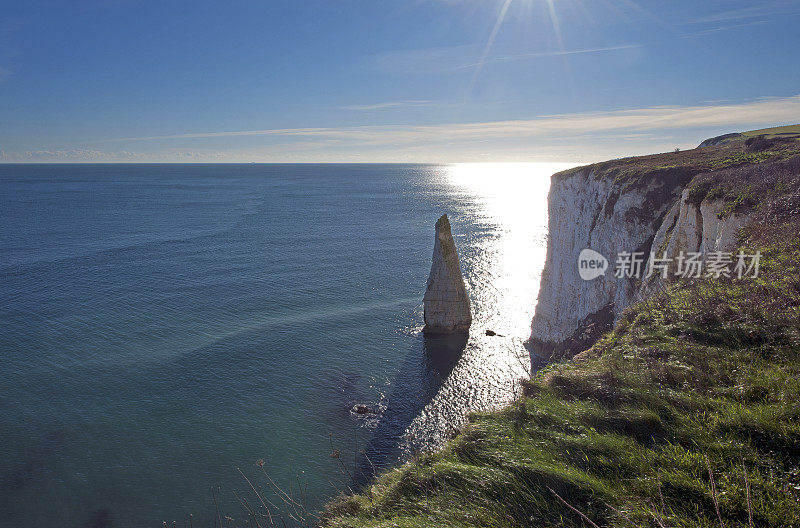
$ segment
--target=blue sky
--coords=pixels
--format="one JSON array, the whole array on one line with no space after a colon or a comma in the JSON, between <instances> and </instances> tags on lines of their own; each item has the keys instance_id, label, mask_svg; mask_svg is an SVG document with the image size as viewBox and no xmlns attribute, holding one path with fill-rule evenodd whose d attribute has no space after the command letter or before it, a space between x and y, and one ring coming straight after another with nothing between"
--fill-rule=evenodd
<instances>
[{"instance_id":1,"label":"blue sky","mask_svg":"<svg viewBox=\"0 0 800 528\"><path fill-rule=\"evenodd\" d=\"M639 0L311 0L149 1L143 0L3 1L0 17L0 146L2 161L431 161L586 161L695 146L703 138L725 132L800 122L800 0L673 0L666 2Z\"/></svg>"}]
</instances>

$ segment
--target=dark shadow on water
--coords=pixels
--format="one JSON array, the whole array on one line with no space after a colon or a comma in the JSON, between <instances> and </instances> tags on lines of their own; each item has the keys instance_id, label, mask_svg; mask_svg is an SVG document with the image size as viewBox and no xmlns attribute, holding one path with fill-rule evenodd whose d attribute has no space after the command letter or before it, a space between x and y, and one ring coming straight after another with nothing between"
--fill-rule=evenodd
<instances>
[{"instance_id":1,"label":"dark shadow on water","mask_svg":"<svg viewBox=\"0 0 800 528\"><path fill-rule=\"evenodd\" d=\"M467 333L456 335L445 335L423 336L423 341L424 355L430 372L438 375L442 381L450 374L462 355L466 347L469 337Z\"/></svg>"},{"instance_id":2,"label":"dark shadow on water","mask_svg":"<svg viewBox=\"0 0 800 528\"><path fill-rule=\"evenodd\" d=\"M37 441L32 442L32 449L29 455L19 463L6 475L0 475L0 492L16 492L35 484L40 481L49 470L49 466L55 457L59 455L68 440L64 431L59 429L49 432Z\"/></svg>"},{"instance_id":3,"label":"dark shadow on water","mask_svg":"<svg viewBox=\"0 0 800 528\"><path fill-rule=\"evenodd\" d=\"M86 521L79 525L79 528L110 528L114 525L112 513L107 509L100 509L93 512Z\"/></svg>"},{"instance_id":4,"label":"dark shadow on water","mask_svg":"<svg viewBox=\"0 0 800 528\"><path fill-rule=\"evenodd\" d=\"M385 410L366 447L357 459L352 486L354 490L359 490L379 472L394 465L401 456L401 445L405 431L415 418L435 396L463 354L468 341L468 334L454 335L420 336L419 340L412 351L407 356L393 385L393 389L387 400Z\"/></svg>"}]
</instances>

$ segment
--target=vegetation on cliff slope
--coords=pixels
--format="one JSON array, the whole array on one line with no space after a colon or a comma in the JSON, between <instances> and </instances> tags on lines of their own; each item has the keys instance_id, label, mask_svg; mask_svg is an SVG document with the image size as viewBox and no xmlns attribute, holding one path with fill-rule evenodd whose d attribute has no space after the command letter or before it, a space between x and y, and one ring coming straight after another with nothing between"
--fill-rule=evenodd
<instances>
[{"instance_id":1,"label":"vegetation on cliff slope","mask_svg":"<svg viewBox=\"0 0 800 528\"><path fill-rule=\"evenodd\" d=\"M800 138L800 124L788 125L755 130L738 133L730 133L705 140L700 146L704 147L712 145L719 145L762 136L766 138Z\"/></svg>"},{"instance_id":2,"label":"vegetation on cliff slope","mask_svg":"<svg viewBox=\"0 0 800 528\"><path fill-rule=\"evenodd\" d=\"M550 365L525 384L524 396L500 412L471 415L469 425L443 451L423 454L379 478L361 495L343 496L329 505L322 524L329 527L604 526L677 527L800 526L800 178L796 161L778 172L771 192L750 192L746 207L755 210L756 219L742 235L742 248L763 253L759 278L679 281L628 310L614 330L571 361ZM698 193L718 193L735 203L752 174L752 167L697 179Z\"/></svg>"},{"instance_id":3,"label":"vegetation on cliff slope","mask_svg":"<svg viewBox=\"0 0 800 528\"><path fill-rule=\"evenodd\" d=\"M661 181L667 184L685 185L697 175L729 168L734 168L758 163L778 161L796 156L800 143L800 132L796 135L780 135L767 133L755 136L748 132L739 135L746 139L696 149L617 159L580 167L571 168L554 175L554 180L565 177L590 167L596 179L614 179L620 192L643 185L648 185L655 181ZM780 130L793 127L779 127L771 130ZM794 127L800 130L800 124Z\"/></svg>"}]
</instances>

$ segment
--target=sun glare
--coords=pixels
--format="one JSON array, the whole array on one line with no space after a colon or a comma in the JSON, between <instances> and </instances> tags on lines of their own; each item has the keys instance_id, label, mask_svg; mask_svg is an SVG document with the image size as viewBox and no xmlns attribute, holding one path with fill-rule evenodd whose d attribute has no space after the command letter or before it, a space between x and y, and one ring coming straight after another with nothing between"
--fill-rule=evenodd
<instances>
[{"instance_id":1,"label":"sun glare","mask_svg":"<svg viewBox=\"0 0 800 528\"><path fill-rule=\"evenodd\" d=\"M497 297L486 303L503 308L492 312L503 314L503 331L511 333L520 332L520 338L527 332L531 315L531 302L538 290L538 277L546 255L547 201L551 174L575 165L567 163L464 163L447 166L447 176L450 184L475 200L475 214L484 215L488 223L497 225L500 237L491 241L484 251L495 255L490 260L496 268L492 270L491 292L474 292L478 295L491 295Z\"/></svg>"}]
</instances>

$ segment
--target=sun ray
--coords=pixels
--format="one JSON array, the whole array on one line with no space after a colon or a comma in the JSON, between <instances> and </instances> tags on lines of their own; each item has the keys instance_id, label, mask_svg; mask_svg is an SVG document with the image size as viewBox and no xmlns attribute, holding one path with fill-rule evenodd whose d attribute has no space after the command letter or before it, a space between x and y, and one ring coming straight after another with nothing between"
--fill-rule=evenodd
<instances>
[{"instance_id":1,"label":"sun ray","mask_svg":"<svg viewBox=\"0 0 800 528\"><path fill-rule=\"evenodd\" d=\"M548 10L551 22L561 56L564 68L566 83L568 86L569 92L574 101L577 99L574 76L564 44L560 21L554 5L554 0L545 0Z\"/></svg>"},{"instance_id":2,"label":"sun ray","mask_svg":"<svg viewBox=\"0 0 800 528\"><path fill-rule=\"evenodd\" d=\"M500 28L505 18L511 4L513 0L505 0L505 1L498 15L497 19L490 35L484 48L481 56L476 66L467 90L467 95L470 94L484 65L493 44L496 38Z\"/></svg>"},{"instance_id":3,"label":"sun ray","mask_svg":"<svg viewBox=\"0 0 800 528\"><path fill-rule=\"evenodd\" d=\"M559 51L563 52L565 51L561 29L559 20L554 5L553 0L546 0L551 21L553 28L557 41L559 47Z\"/></svg>"},{"instance_id":4,"label":"sun ray","mask_svg":"<svg viewBox=\"0 0 800 528\"><path fill-rule=\"evenodd\" d=\"M620 0L620 3L626 6L635 12L650 20L672 34L674 36L680 36L680 32L675 27L656 15L656 14L640 5L636 0Z\"/></svg>"}]
</instances>

